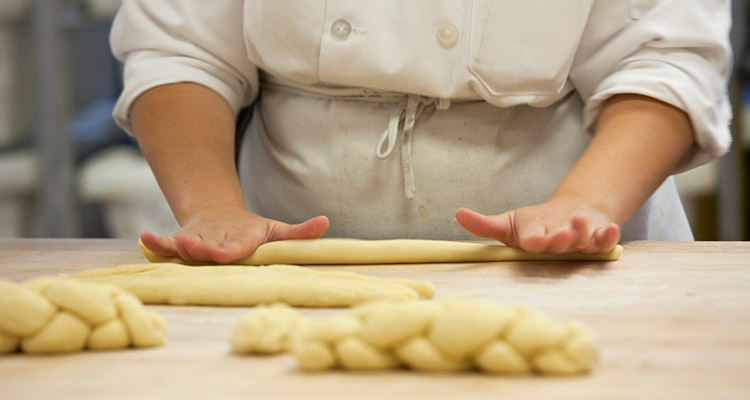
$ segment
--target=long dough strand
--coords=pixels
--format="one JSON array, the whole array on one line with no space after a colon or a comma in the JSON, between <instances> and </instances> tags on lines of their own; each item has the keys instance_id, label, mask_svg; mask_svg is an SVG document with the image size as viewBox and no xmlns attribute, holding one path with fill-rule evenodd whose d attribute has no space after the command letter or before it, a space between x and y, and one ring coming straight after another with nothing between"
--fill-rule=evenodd
<instances>
[{"instance_id":1,"label":"long dough strand","mask_svg":"<svg viewBox=\"0 0 750 400\"><path fill-rule=\"evenodd\" d=\"M424 301L401 303L370 303L355 308L343 316L320 320L307 319L280 305L258 309L244 317L236 327L232 341L233 349L240 353L273 353L291 350L304 370L323 370L335 368L358 370L377 370L401 367L429 371L451 371L474 370L496 373L514 374L533 373L565 375L586 373L593 368L597 360L597 350L591 336L583 326L574 322L562 322L525 308L495 305L474 300L447 299L433 302Z\"/></svg>"},{"instance_id":2,"label":"long dough strand","mask_svg":"<svg viewBox=\"0 0 750 400\"><path fill-rule=\"evenodd\" d=\"M215 266L205 267L163 263L126 265L87 271L67 276L76 279L113 284L119 286L138 297L143 302L149 304L215 305L222 306L249 306L282 302L296 306L319 307L345 307L373 300L388 300L401 301L431 298L434 292L432 283L425 281L391 280L344 272L323 271L288 265L273 265L250 268L242 266Z\"/></svg>"},{"instance_id":3,"label":"long dough strand","mask_svg":"<svg viewBox=\"0 0 750 400\"><path fill-rule=\"evenodd\" d=\"M165 335L164 322L161 315L145 309L137 298L117 287L65 279L46 278L18 284L0 280L0 354L13 352L19 349L27 353L71 352L86 349L98 350L134 347L149 347L163 344Z\"/></svg>"},{"instance_id":4,"label":"long dough strand","mask_svg":"<svg viewBox=\"0 0 750 400\"><path fill-rule=\"evenodd\" d=\"M495 243L478 243L451 241L408 239L384 240L369 240L326 238L324 239L288 240L271 242L261 245L249 256L233 263L239 265L267 265L278 264L311 265L371 264L454 263L461 262L516 261L616 261L622 252L620 244L607 254L586 254L580 253L564 254L532 253ZM171 263L190 264L178 257L163 257L154 253L139 241L139 245L144 255L150 262L159 263L167 262Z\"/></svg>"}]
</instances>

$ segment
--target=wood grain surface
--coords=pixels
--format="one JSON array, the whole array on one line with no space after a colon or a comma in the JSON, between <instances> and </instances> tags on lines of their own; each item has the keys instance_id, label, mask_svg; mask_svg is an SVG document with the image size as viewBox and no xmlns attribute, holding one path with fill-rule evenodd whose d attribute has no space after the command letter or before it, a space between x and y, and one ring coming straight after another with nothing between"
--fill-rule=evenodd
<instances>
[{"instance_id":1,"label":"wood grain surface","mask_svg":"<svg viewBox=\"0 0 750 400\"><path fill-rule=\"evenodd\" d=\"M424 279L434 282L437 297L457 296L530 306L557 317L580 319L598 334L603 359L592 374L573 378L511 377L473 373L437 374L394 371L379 373L355 373L346 372L302 373L291 356L247 357L231 354L228 340L235 323L249 308L149 306L165 315L168 332L168 345L151 349L41 356L13 355L0 357L0 399L55 398L241 398L264 399L308 398L335 399L405 398L582 399L750 399L750 242L635 242L626 244L621 260L611 263L547 262L517 262L456 264L314 267L321 270L351 271L378 277ZM0 239L0 278L16 281L121 264L145 262L134 240L86 240ZM343 310L304 309L305 314L315 317L339 313Z\"/></svg>"}]
</instances>

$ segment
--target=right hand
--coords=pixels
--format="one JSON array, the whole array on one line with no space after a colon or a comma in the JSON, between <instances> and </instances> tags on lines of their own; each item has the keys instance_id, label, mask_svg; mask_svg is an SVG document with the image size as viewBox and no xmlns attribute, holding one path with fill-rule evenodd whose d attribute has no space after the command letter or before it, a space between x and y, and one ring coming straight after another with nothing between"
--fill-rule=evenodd
<instances>
[{"instance_id":1,"label":"right hand","mask_svg":"<svg viewBox=\"0 0 750 400\"><path fill-rule=\"evenodd\" d=\"M191 263L201 262L230 263L248 256L260 245L272 241L294 239L312 239L321 237L329 228L329 219L324 216L315 217L299 224L288 224L262 217L241 208L220 208L204 210L193 214L173 236L159 237L148 231L142 232L140 238L145 246L158 255L169 257L177 256Z\"/></svg>"}]
</instances>

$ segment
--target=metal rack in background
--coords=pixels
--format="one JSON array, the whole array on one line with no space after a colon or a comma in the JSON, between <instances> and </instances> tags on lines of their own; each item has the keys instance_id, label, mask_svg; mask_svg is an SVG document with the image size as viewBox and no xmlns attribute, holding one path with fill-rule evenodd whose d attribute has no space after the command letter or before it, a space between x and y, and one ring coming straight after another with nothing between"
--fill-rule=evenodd
<instances>
[{"instance_id":1,"label":"metal rack in background","mask_svg":"<svg viewBox=\"0 0 750 400\"><path fill-rule=\"evenodd\" d=\"M101 218L91 218L91 207L80 199L77 181L80 164L83 158L110 144L130 140L113 125L107 105L113 102L120 89L117 64L108 49L108 35L113 2L100 0L33 0L31 10L34 49L35 83L35 145L40 162L39 210L42 217L38 229L40 235L47 237L77 237L101 234ZM91 120L92 111L100 122L103 117L107 122L106 126Z\"/></svg>"},{"instance_id":2,"label":"metal rack in background","mask_svg":"<svg viewBox=\"0 0 750 400\"><path fill-rule=\"evenodd\" d=\"M734 67L730 84L730 94L732 101L734 116L732 124L732 131L734 135L734 143L730 152L722 158L720 166L718 202L717 203L717 239L722 240L750 240L750 170L750 143L746 142L742 133L750 128L750 119L747 114L743 112L743 107L750 107L742 93L750 84L750 0L733 0L732 5L732 50L734 54Z\"/></svg>"},{"instance_id":3,"label":"metal rack in background","mask_svg":"<svg viewBox=\"0 0 750 400\"><path fill-rule=\"evenodd\" d=\"M750 31L747 26L750 22L750 0L733 0L732 5L732 42L735 63L730 84L730 93L734 113L733 126L734 143L729 153L720 160L720 169L717 199L716 222L717 240L747 240L750 233L750 198L748 176L748 155L750 155L750 143L745 143L742 133L744 129L748 129L749 120L744 120L742 111L743 103L742 93L745 86L750 84Z\"/></svg>"},{"instance_id":4,"label":"metal rack in background","mask_svg":"<svg viewBox=\"0 0 750 400\"><path fill-rule=\"evenodd\" d=\"M42 217L42 235L46 237L77 237L79 232L74 173L74 151L68 128L69 111L66 107L67 90L64 86L67 77L60 22L60 2L56 0L33 0L32 19L35 48L35 62L37 78L36 109L36 141L37 153L41 161L40 206Z\"/></svg>"}]
</instances>

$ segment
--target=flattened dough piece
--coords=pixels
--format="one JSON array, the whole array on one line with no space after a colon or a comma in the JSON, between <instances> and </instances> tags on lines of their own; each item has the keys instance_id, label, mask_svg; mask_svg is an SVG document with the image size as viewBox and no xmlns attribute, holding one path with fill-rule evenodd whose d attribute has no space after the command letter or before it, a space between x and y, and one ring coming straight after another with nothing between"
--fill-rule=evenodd
<instances>
[{"instance_id":1,"label":"flattened dough piece","mask_svg":"<svg viewBox=\"0 0 750 400\"><path fill-rule=\"evenodd\" d=\"M468 242L412 239L378 240L368 240L333 238L276 241L263 244L251 255L233 263L239 265L266 265L279 264L312 265L369 264L396 264L513 261L616 261L622 252L622 248L619 244L607 254L584 254L580 253L564 254L530 253L514 248L494 243L474 243ZM159 263L165 262L185 264L190 264L178 257L165 257L157 255L147 248L139 240L139 245L144 255L150 262Z\"/></svg>"},{"instance_id":2,"label":"flattened dough piece","mask_svg":"<svg viewBox=\"0 0 750 400\"><path fill-rule=\"evenodd\" d=\"M228 306L249 306L263 304L284 303L296 306L323 307L345 307L373 300L384 299L396 301L405 301L432 297L434 292L433 284L425 281L391 280L376 278L353 273L316 271L312 269L286 265L274 265L249 268L242 266L188 266L167 263L125 265L88 271L68 276L77 279L114 284L137 296L143 303L154 304L209 305Z\"/></svg>"}]
</instances>

